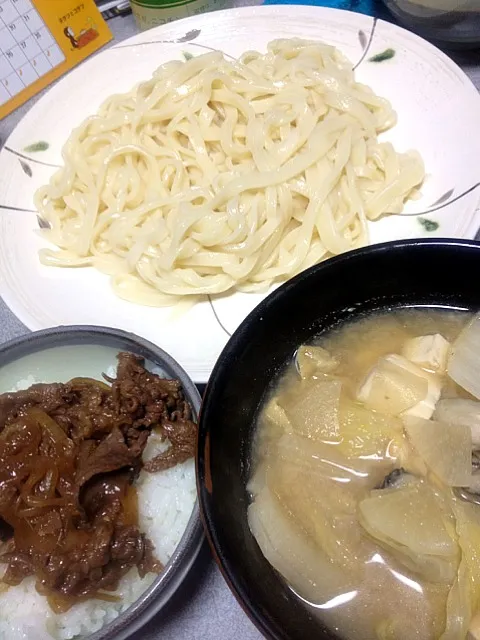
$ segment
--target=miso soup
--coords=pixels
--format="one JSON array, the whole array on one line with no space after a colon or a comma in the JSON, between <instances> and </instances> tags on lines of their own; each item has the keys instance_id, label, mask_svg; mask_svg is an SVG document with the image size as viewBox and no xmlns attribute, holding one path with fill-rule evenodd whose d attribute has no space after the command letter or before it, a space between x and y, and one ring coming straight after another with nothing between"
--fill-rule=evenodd
<instances>
[{"instance_id":1,"label":"miso soup","mask_svg":"<svg viewBox=\"0 0 480 640\"><path fill-rule=\"evenodd\" d=\"M248 511L249 525L264 555L308 608L343 637L364 640L460 640L464 638L480 638L480 512L480 399L480 317L458 311L405 309L369 316L335 329L307 345L301 345L261 409L252 452L252 473L248 486L252 499Z\"/></svg>"}]
</instances>

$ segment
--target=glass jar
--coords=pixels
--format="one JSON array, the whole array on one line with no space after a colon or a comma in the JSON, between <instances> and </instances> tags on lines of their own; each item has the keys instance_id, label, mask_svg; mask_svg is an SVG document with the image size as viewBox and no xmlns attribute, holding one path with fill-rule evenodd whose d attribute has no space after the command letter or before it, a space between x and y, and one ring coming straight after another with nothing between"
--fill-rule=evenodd
<instances>
[{"instance_id":1,"label":"glass jar","mask_svg":"<svg viewBox=\"0 0 480 640\"><path fill-rule=\"evenodd\" d=\"M133 14L140 29L144 30L173 21L174 20L215 10L226 8L227 0L130 0Z\"/></svg>"}]
</instances>

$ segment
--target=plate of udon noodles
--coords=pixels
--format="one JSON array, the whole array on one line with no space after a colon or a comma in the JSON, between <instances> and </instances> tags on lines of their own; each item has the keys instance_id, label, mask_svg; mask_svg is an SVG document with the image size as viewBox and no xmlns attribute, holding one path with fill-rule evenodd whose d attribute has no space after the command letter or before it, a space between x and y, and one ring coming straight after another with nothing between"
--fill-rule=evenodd
<instances>
[{"instance_id":1,"label":"plate of udon noodles","mask_svg":"<svg viewBox=\"0 0 480 640\"><path fill-rule=\"evenodd\" d=\"M231 333L264 296L293 276L328 257L371 243L414 237L474 237L480 223L480 96L466 75L443 53L411 33L371 17L325 8L301 6L269 6L227 10L196 16L156 28L108 48L66 76L33 106L7 141L0 155L0 293L13 312L32 330L63 324L101 324L133 331L166 348L197 382L204 382Z\"/></svg>"}]
</instances>

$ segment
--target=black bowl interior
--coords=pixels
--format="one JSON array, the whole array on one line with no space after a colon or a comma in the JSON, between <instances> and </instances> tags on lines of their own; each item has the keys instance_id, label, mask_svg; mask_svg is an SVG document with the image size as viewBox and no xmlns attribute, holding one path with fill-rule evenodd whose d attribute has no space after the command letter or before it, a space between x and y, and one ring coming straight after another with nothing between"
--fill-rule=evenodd
<instances>
[{"instance_id":1,"label":"black bowl interior","mask_svg":"<svg viewBox=\"0 0 480 640\"><path fill-rule=\"evenodd\" d=\"M374 246L332 259L301 274L274 292L251 313L230 340L215 367L206 391L201 411L197 468L201 512L209 540L224 576L243 607L265 636L277 639L338 638L304 608L264 558L248 528L246 513L249 500L246 489L250 466L250 446L257 412L265 394L300 344L337 324L362 314L394 307L427 306L477 310L480 306L480 292L476 277L480 262L480 243L442 240L414 240Z\"/></svg>"}]
</instances>

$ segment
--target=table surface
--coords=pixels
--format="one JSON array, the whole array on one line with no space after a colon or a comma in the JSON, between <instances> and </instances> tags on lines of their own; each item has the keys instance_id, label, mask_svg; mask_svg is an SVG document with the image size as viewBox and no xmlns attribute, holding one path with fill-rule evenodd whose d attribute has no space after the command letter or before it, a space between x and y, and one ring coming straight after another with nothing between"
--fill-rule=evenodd
<instances>
[{"instance_id":1,"label":"table surface","mask_svg":"<svg viewBox=\"0 0 480 640\"><path fill-rule=\"evenodd\" d=\"M205 544L198 559L187 578L166 608L134 637L138 640L192 640L206 637L210 640L257 640L262 637L246 616L228 589L212 559ZM0 298L0 343L28 332L27 328L13 315ZM450 53L454 59L470 77L480 92L480 52L471 53ZM32 105L43 94L41 93L0 122L0 148L23 116ZM114 18L108 23L115 37L115 43L138 33L133 17L129 16ZM232 3L236 6L260 4L257 0L236 0Z\"/></svg>"}]
</instances>

